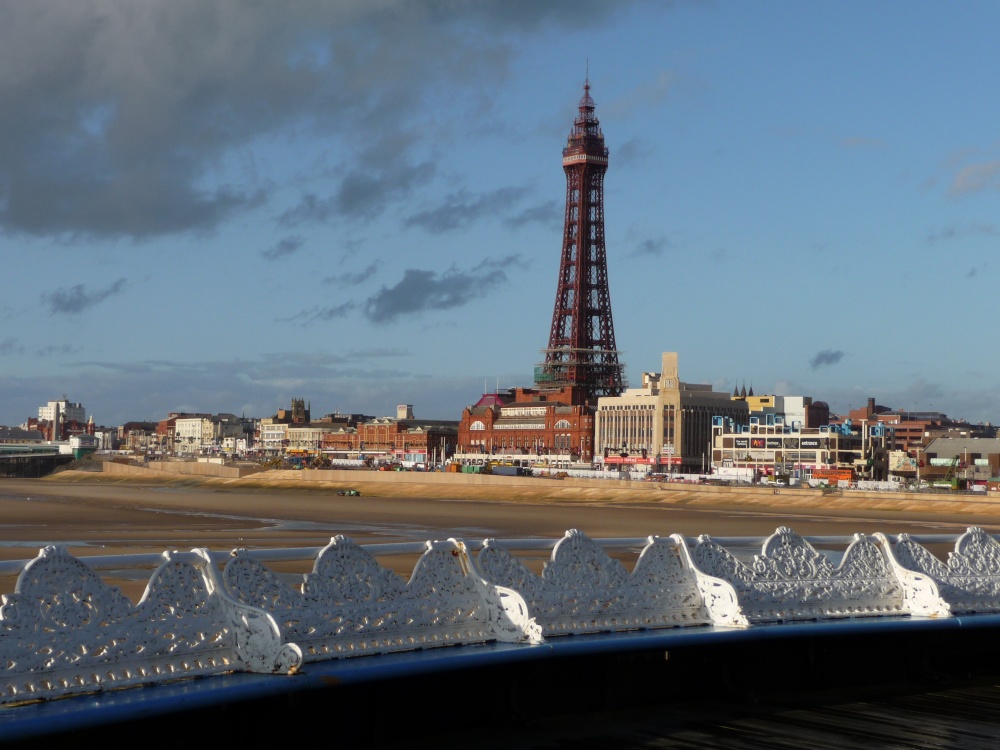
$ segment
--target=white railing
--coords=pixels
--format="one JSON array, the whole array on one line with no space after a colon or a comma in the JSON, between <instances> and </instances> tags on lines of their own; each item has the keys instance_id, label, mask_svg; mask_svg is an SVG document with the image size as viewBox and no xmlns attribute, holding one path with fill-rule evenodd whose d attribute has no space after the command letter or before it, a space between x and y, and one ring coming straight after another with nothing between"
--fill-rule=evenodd
<instances>
[{"instance_id":1,"label":"white railing","mask_svg":"<svg viewBox=\"0 0 1000 750\"><path fill-rule=\"evenodd\" d=\"M784 526L768 537L686 538L679 535L594 540L573 529L559 540L497 540L358 545L339 535L323 548L183 552L75 558L59 547L46 547L31 561L0 562L0 575L19 574L14 593L3 596L0 608L0 704L237 671L292 674L303 662L453 645L495 642L530 644L569 633L613 633L627 630L693 626L750 627L765 622L887 616L947 617L957 613L1000 613L1000 543L980 529L971 527L964 535L864 535L802 538ZM153 568L145 593L136 605L100 578L96 571ZM298 586L266 566L297 561L313 563ZM400 555L420 555L407 580L379 561ZM946 563L922 546L955 543ZM538 552L548 559L537 569Z\"/></svg>"}]
</instances>

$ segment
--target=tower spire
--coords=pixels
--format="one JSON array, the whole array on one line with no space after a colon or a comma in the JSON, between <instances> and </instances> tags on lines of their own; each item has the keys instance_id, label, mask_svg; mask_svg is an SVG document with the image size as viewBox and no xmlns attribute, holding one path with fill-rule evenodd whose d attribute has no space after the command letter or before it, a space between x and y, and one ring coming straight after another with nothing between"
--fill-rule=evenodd
<instances>
[{"instance_id":1,"label":"tower spire","mask_svg":"<svg viewBox=\"0 0 1000 750\"><path fill-rule=\"evenodd\" d=\"M590 91L588 60L588 74L576 117L563 152L563 167L567 182L566 206L561 261L548 349L544 350L545 362L536 369L536 384L540 387L573 387L575 402L595 402L600 396L620 394L624 389L624 375L616 347L608 285L604 224L603 183L608 164L608 152Z\"/></svg>"}]
</instances>

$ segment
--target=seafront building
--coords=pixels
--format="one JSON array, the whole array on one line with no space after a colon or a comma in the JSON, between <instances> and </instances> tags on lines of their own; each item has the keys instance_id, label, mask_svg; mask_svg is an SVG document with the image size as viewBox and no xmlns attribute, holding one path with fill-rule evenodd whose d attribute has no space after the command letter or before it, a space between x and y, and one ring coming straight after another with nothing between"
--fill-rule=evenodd
<instances>
[{"instance_id":1,"label":"seafront building","mask_svg":"<svg viewBox=\"0 0 1000 750\"><path fill-rule=\"evenodd\" d=\"M239 444L245 451L251 441L253 427L247 420L232 414L200 415L176 418L174 422L174 452L181 455L194 455L209 452L217 453L222 451L227 444L234 447Z\"/></svg>"},{"instance_id":2,"label":"seafront building","mask_svg":"<svg viewBox=\"0 0 1000 750\"><path fill-rule=\"evenodd\" d=\"M597 451L595 462L607 467L626 467L655 472L708 472L711 461L712 419L722 417L737 425L749 424L749 407L745 401L731 399L728 393L714 391L711 385L684 383L679 378L677 352L666 352L662 354L661 372L643 372L641 388L627 389L622 395L599 398L595 419L595 444Z\"/></svg>"},{"instance_id":3,"label":"seafront building","mask_svg":"<svg viewBox=\"0 0 1000 750\"><path fill-rule=\"evenodd\" d=\"M863 435L852 430L850 425L809 427L786 425L781 416L763 421L755 415L748 425L736 425L721 417L714 419L712 443L712 462L717 476L723 479L754 481L769 478L788 477L804 481L812 479L834 485L842 481L851 482L860 477L881 480L887 480L888 460L885 451L886 432L881 426ZM876 452L882 457L879 466L873 465Z\"/></svg>"},{"instance_id":4,"label":"seafront building","mask_svg":"<svg viewBox=\"0 0 1000 750\"><path fill-rule=\"evenodd\" d=\"M458 442L456 460L463 464L478 465L495 461L516 465L562 468L581 463L589 466L593 459L593 410L588 404L573 404L574 390L570 388L554 389L514 388L501 392L486 394L474 405L464 409L458 427Z\"/></svg>"},{"instance_id":5,"label":"seafront building","mask_svg":"<svg viewBox=\"0 0 1000 750\"><path fill-rule=\"evenodd\" d=\"M824 401L814 401L810 396L783 396L774 394L754 395L752 389L748 392L744 389L740 391L734 390L732 401L743 401L747 404L750 416L756 416L765 422L770 418L781 417L784 424L794 429L802 427L815 427L830 424L830 408Z\"/></svg>"},{"instance_id":6,"label":"seafront building","mask_svg":"<svg viewBox=\"0 0 1000 750\"><path fill-rule=\"evenodd\" d=\"M1000 473L1000 440L996 437L942 436L930 438L925 444L908 451L894 451L892 471L902 479L915 481L921 484L937 483L961 488L970 485L998 489Z\"/></svg>"},{"instance_id":7,"label":"seafront building","mask_svg":"<svg viewBox=\"0 0 1000 750\"><path fill-rule=\"evenodd\" d=\"M30 418L19 427L26 430L39 430L43 435L45 440L56 442L67 441L74 436L85 435L93 437L96 429L92 417L88 420L85 409L81 403L70 402L65 396L60 400L50 401L45 405L38 408L38 418Z\"/></svg>"},{"instance_id":8,"label":"seafront building","mask_svg":"<svg viewBox=\"0 0 1000 750\"><path fill-rule=\"evenodd\" d=\"M50 422L60 418L68 422L76 422L82 424L87 421L86 411L82 404L71 402L64 396L62 400L50 401L44 406L39 407L38 412L38 419L43 421Z\"/></svg>"},{"instance_id":9,"label":"seafront building","mask_svg":"<svg viewBox=\"0 0 1000 750\"><path fill-rule=\"evenodd\" d=\"M412 405L400 403L395 417L371 418L344 426L330 426L321 436L321 449L323 456L335 464L359 464L375 466L381 465L404 468L425 468L430 465L442 463L455 454L459 423L453 420L424 420L415 418Z\"/></svg>"}]
</instances>

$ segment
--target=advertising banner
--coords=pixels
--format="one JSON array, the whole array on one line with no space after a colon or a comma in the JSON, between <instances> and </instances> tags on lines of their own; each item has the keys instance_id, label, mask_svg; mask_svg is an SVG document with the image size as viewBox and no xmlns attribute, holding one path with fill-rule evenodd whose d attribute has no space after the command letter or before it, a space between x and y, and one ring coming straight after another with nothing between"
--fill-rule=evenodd
<instances>
[{"instance_id":1,"label":"advertising banner","mask_svg":"<svg viewBox=\"0 0 1000 750\"><path fill-rule=\"evenodd\" d=\"M609 464L625 464L629 465L646 464L652 464L654 459L648 458L643 458L640 456L630 456L622 457L618 455L610 455L604 459L604 463Z\"/></svg>"},{"instance_id":2,"label":"advertising banner","mask_svg":"<svg viewBox=\"0 0 1000 750\"><path fill-rule=\"evenodd\" d=\"M890 472L909 471L916 471L917 465L917 460L907 455L906 451L893 451L889 453L889 463L888 467Z\"/></svg>"}]
</instances>

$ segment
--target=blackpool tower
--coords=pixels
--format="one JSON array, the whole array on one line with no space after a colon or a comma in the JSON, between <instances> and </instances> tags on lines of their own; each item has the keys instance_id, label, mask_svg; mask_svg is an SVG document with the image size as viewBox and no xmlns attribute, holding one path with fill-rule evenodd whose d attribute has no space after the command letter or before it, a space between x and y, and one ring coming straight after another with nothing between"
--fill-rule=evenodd
<instances>
[{"instance_id":1,"label":"blackpool tower","mask_svg":"<svg viewBox=\"0 0 1000 750\"><path fill-rule=\"evenodd\" d=\"M572 388L574 403L589 403L595 407L599 396L618 396L624 389L624 373L616 347L609 292L605 242L603 184L608 165L608 150L597 118L588 80L585 84L576 119L563 152L563 164L567 185L563 243L556 295L548 348L544 350L545 362L536 369L536 385L540 388Z\"/></svg>"}]
</instances>

